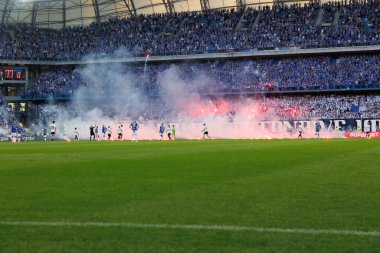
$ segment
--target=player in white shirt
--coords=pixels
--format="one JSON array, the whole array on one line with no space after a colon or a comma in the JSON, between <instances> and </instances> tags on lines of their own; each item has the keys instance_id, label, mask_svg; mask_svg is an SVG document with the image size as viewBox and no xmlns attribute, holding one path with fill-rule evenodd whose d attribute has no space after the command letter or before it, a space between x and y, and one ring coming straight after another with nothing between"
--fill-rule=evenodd
<instances>
[{"instance_id":1,"label":"player in white shirt","mask_svg":"<svg viewBox=\"0 0 380 253\"><path fill-rule=\"evenodd\" d=\"M298 131L299 129L299 132L298 139L302 139L303 133L304 130L302 125L300 125Z\"/></svg>"},{"instance_id":2,"label":"player in white shirt","mask_svg":"<svg viewBox=\"0 0 380 253\"><path fill-rule=\"evenodd\" d=\"M209 136L208 128L205 122L203 125L203 128L201 132L203 132L203 140L204 140L206 136L210 139L212 138Z\"/></svg>"},{"instance_id":3,"label":"player in white shirt","mask_svg":"<svg viewBox=\"0 0 380 253\"><path fill-rule=\"evenodd\" d=\"M166 130L168 138L168 140L172 140L172 128L170 126L169 124Z\"/></svg>"},{"instance_id":4,"label":"player in white shirt","mask_svg":"<svg viewBox=\"0 0 380 253\"><path fill-rule=\"evenodd\" d=\"M52 121L52 124L50 126L51 140L52 141L54 141L56 133L56 126L55 121Z\"/></svg>"},{"instance_id":5,"label":"player in white shirt","mask_svg":"<svg viewBox=\"0 0 380 253\"><path fill-rule=\"evenodd\" d=\"M112 132L112 130L110 126L108 126L107 130L108 140L111 140Z\"/></svg>"},{"instance_id":6,"label":"player in white shirt","mask_svg":"<svg viewBox=\"0 0 380 253\"><path fill-rule=\"evenodd\" d=\"M366 134L366 138L370 138L371 129L370 125L365 125L364 128Z\"/></svg>"},{"instance_id":7,"label":"player in white shirt","mask_svg":"<svg viewBox=\"0 0 380 253\"><path fill-rule=\"evenodd\" d=\"M120 140L124 139L123 138L123 125L120 125L117 130L118 138Z\"/></svg>"},{"instance_id":8,"label":"player in white shirt","mask_svg":"<svg viewBox=\"0 0 380 253\"><path fill-rule=\"evenodd\" d=\"M95 125L95 137L98 142L100 138L99 135L99 129L97 125Z\"/></svg>"},{"instance_id":9,"label":"player in white shirt","mask_svg":"<svg viewBox=\"0 0 380 253\"><path fill-rule=\"evenodd\" d=\"M73 134L74 137L74 141L79 141L79 130L78 132L77 128L75 128Z\"/></svg>"}]
</instances>

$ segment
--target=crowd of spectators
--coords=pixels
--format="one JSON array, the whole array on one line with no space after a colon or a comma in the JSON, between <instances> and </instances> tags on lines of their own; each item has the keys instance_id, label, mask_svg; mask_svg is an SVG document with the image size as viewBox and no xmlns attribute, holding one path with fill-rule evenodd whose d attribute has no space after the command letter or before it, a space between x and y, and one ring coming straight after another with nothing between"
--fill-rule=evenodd
<instances>
[{"instance_id":1,"label":"crowd of spectators","mask_svg":"<svg viewBox=\"0 0 380 253\"><path fill-rule=\"evenodd\" d=\"M109 55L128 52L133 55L151 53L156 55L165 54L187 54L199 52L218 50L237 50L290 47L304 47L340 46L380 44L380 24L379 20L380 2L376 0L364 0L362 1L341 1L325 3L319 5L314 3L285 5L275 5L271 7L248 8L244 11L230 10L211 10L207 12L188 12L161 14L141 15L120 19L114 19L101 23L93 23L89 26L77 27L66 27L59 30L34 27L24 24L11 25L7 24L0 26L0 58L7 59L51 60L71 60L80 59L88 55Z\"/></svg>"},{"instance_id":2,"label":"crowd of spectators","mask_svg":"<svg viewBox=\"0 0 380 253\"><path fill-rule=\"evenodd\" d=\"M283 96L268 98L258 98L254 101L259 105L259 112L261 111L264 118L294 119L298 120L307 119L344 119L367 118L380 118L380 111L377 109L380 108L380 95L325 95L303 96L297 95L299 96Z\"/></svg>"},{"instance_id":3,"label":"crowd of spectators","mask_svg":"<svg viewBox=\"0 0 380 253\"><path fill-rule=\"evenodd\" d=\"M52 71L48 71L39 76L36 80L29 85L26 92L25 92L24 96L28 98L37 98L58 97L69 97L73 95L75 90L84 84L81 80L80 75L78 71L67 68L63 68L61 69L57 69Z\"/></svg>"},{"instance_id":4,"label":"crowd of spectators","mask_svg":"<svg viewBox=\"0 0 380 253\"><path fill-rule=\"evenodd\" d=\"M169 69L174 68L181 82L193 87L195 91L203 94L219 92L263 92L305 90L325 90L371 88L380 88L380 54L372 54L371 55L329 56L281 58L234 60L222 60L202 62L182 62L175 65L165 63L159 64L149 64L145 66L141 64L123 65L118 71L121 76L127 73L133 73L127 78L134 78L131 83L136 83L139 88L148 92L158 92L165 83L159 78ZM73 95L78 87L90 85L83 74L84 69L62 68L48 71L40 75L37 79L30 83L24 95L25 98L64 97L69 97ZM103 76L98 76L99 80L107 83L113 80L102 80Z\"/></svg>"},{"instance_id":5,"label":"crowd of spectators","mask_svg":"<svg viewBox=\"0 0 380 253\"><path fill-rule=\"evenodd\" d=\"M307 57L276 59L267 60L229 61L218 71L211 77L215 78L219 77L218 81L224 89L234 89L261 91L267 91L304 90L348 89L377 86L380 82L380 75L378 71L380 64L380 59L378 55L374 55L370 56L366 55L356 55L336 58L323 56L319 57Z\"/></svg>"},{"instance_id":6,"label":"crowd of spectators","mask_svg":"<svg viewBox=\"0 0 380 253\"><path fill-rule=\"evenodd\" d=\"M190 103L180 107L175 106L164 99L156 98L151 98L147 103L145 107L135 111L117 111L101 104L95 106L108 118L117 121L122 121L128 118L134 118L141 122L151 121L158 122L202 122L206 119L212 121L213 117L223 117L231 122L248 121L279 120L310 120L333 119L380 119L380 95L372 94L366 95L296 95L262 96L253 97L251 96L237 96L205 98L196 101L196 103ZM58 105L38 105L33 107L35 111L38 111L38 119L47 119L45 122L56 118L58 112L62 113L63 111L74 118L80 115L88 116L86 112L79 108L75 104L67 103L62 103Z\"/></svg>"},{"instance_id":7,"label":"crowd of spectators","mask_svg":"<svg viewBox=\"0 0 380 253\"><path fill-rule=\"evenodd\" d=\"M199 114L193 111L199 109L195 106L187 104L185 116L183 111L178 111L178 108L161 100L154 99L150 101L149 105L138 115L142 119L148 120L165 121L181 120L189 121L188 117L193 117L224 116L229 117L232 115L236 121L257 120L271 120L275 119L284 120L327 119L348 119L371 118L380 118L380 95L317 95L305 96L301 95L291 96L287 95L275 96L246 97L248 98L237 97L206 99L201 102L206 107L211 105L219 110L217 111L209 110ZM223 109L218 106L223 103L227 103L229 108L228 111L219 112Z\"/></svg>"},{"instance_id":8,"label":"crowd of spectators","mask_svg":"<svg viewBox=\"0 0 380 253\"><path fill-rule=\"evenodd\" d=\"M11 124L17 120L11 110L11 108L7 106L5 99L0 95L0 128L6 128Z\"/></svg>"}]
</instances>

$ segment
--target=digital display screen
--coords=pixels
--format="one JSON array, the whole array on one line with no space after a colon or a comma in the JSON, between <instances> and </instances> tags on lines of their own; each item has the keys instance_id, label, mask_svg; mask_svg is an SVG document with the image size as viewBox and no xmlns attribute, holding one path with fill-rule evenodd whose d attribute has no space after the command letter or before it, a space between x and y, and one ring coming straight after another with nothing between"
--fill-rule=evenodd
<instances>
[{"instance_id":1,"label":"digital display screen","mask_svg":"<svg viewBox=\"0 0 380 253\"><path fill-rule=\"evenodd\" d=\"M17 80L15 81L22 80L26 80L26 68L22 67L6 66L0 66L0 79L5 80L3 81L12 80Z\"/></svg>"}]
</instances>

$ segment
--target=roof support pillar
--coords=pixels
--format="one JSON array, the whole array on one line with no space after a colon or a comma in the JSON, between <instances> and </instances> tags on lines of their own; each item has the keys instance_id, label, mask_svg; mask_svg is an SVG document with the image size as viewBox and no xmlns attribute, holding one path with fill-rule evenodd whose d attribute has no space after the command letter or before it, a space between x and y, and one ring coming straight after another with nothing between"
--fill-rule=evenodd
<instances>
[{"instance_id":1,"label":"roof support pillar","mask_svg":"<svg viewBox=\"0 0 380 253\"><path fill-rule=\"evenodd\" d=\"M200 0L201 10L205 12L209 10L210 8L209 0Z\"/></svg>"},{"instance_id":2,"label":"roof support pillar","mask_svg":"<svg viewBox=\"0 0 380 253\"><path fill-rule=\"evenodd\" d=\"M34 2L36 3L33 3L33 6L31 16L32 14L31 19L31 25L34 27L36 23L37 13L38 7L38 3Z\"/></svg>"},{"instance_id":3,"label":"roof support pillar","mask_svg":"<svg viewBox=\"0 0 380 253\"><path fill-rule=\"evenodd\" d=\"M62 14L63 28L67 27L66 26L66 0L63 0L62 5Z\"/></svg>"},{"instance_id":4,"label":"roof support pillar","mask_svg":"<svg viewBox=\"0 0 380 253\"><path fill-rule=\"evenodd\" d=\"M10 0L6 0L5 5L3 11L3 13L1 22L2 26L5 22L5 18L8 11L8 8Z\"/></svg>"},{"instance_id":5,"label":"roof support pillar","mask_svg":"<svg viewBox=\"0 0 380 253\"><path fill-rule=\"evenodd\" d=\"M162 0L165 6L167 13L171 13L175 12L174 6L172 0Z\"/></svg>"},{"instance_id":6,"label":"roof support pillar","mask_svg":"<svg viewBox=\"0 0 380 253\"><path fill-rule=\"evenodd\" d=\"M236 5L238 10L244 10L246 6L246 1L244 0L236 0Z\"/></svg>"},{"instance_id":7,"label":"roof support pillar","mask_svg":"<svg viewBox=\"0 0 380 253\"><path fill-rule=\"evenodd\" d=\"M123 0L123 1L125 4L130 14L130 16L135 16L137 15L133 0Z\"/></svg>"},{"instance_id":8,"label":"roof support pillar","mask_svg":"<svg viewBox=\"0 0 380 253\"><path fill-rule=\"evenodd\" d=\"M275 6L281 6L285 5L285 0L274 0L273 3Z\"/></svg>"},{"instance_id":9,"label":"roof support pillar","mask_svg":"<svg viewBox=\"0 0 380 253\"><path fill-rule=\"evenodd\" d=\"M95 18L97 23L101 22L100 21L100 16L98 2L97 0L92 0L93 5L95 13Z\"/></svg>"}]
</instances>

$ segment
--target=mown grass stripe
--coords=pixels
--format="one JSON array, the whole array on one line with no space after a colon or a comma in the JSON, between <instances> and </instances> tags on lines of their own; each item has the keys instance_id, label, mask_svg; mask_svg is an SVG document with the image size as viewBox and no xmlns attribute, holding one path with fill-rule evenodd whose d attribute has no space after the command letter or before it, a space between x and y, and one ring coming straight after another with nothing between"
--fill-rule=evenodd
<instances>
[{"instance_id":1,"label":"mown grass stripe","mask_svg":"<svg viewBox=\"0 0 380 253\"><path fill-rule=\"evenodd\" d=\"M380 237L380 231L370 231L350 230L328 229L313 229L291 228L273 228L259 227L243 226L221 225L211 225L189 224L152 224L130 223L93 222L63 222L25 221L0 221L0 225L7 226L38 226L61 227L110 227L133 228L169 229L199 230L234 231L238 232L247 231L262 233L276 233L301 234L324 235L339 235L362 236Z\"/></svg>"}]
</instances>

